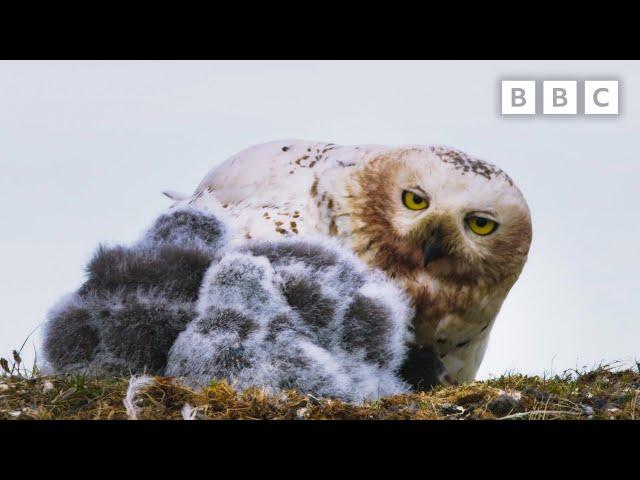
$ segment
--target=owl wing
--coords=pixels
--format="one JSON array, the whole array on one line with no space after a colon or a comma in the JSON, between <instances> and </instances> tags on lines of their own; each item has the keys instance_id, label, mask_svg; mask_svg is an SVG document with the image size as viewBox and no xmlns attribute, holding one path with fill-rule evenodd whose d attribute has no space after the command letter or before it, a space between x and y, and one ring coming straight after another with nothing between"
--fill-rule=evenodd
<instances>
[{"instance_id":1,"label":"owl wing","mask_svg":"<svg viewBox=\"0 0 640 480\"><path fill-rule=\"evenodd\" d=\"M286 194L293 198L307 195L314 179L328 169L343 168L353 166L364 159L370 153L380 151L382 147L374 145L350 146L341 146L330 143L288 139L270 142L250 147L233 156L211 170L198 185L195 195L205 192L213 193L220 202L230 204L239 203L256 194L268 199L271 195L279 196Z\"/></svg>"},{"instance_id":2,"label":"owl wing","mask_svg":"<svg viewBox=\"0 0 640 480\"><path fill-rule=\"evenodd\" d=\"M299 140L280 140L250 147L236 154L214 168L205 176L196 189L194 197L207 192L213 194L221 203L233 205L238 204L252 197L258 196L267 199L275 194L279 196L285 195L293 196L302 188L300 174L296 160L303 157L306 150L312 147L313 143Z\"/></svg>"},{"instance_id":3,"label":"owl wing","mask_svg":"<svg viewBox=\"0 0 640 480\"><path fill-rule=\"evenodd\" d=\"M315 170L319 164L317 151L321 151L318 143L298 140L281 140L253 146L240 152L214 168L205 176L188 202L193 205L206 208L214 203L222 206L228 213L236 230L231 236L234 240L247 239L274 239L290 235L311 233L313 229L306 214L306 210Z\"/></svg>"},{"instance_id":4,"label":"owl wing","mask_svg":"<svg viewBox=\"0 0 640 480\"><path fill-rule=\"evenodd\" d=\"M208 173L198 186L189 203L202 206L218 202L229 212L239 230L233 237L270 239L297 234L327 233L329 228L326 218L318 214L319 204L317 185L319 180L327 181L336 177L329 172L344 170L354 166L365 154L376 148L372 146L339 146L331 143L296 140L280 140L250 147L231 157ZM328 191L334 189L334 185L324 185Z\"/></svg>"}]
</instances>

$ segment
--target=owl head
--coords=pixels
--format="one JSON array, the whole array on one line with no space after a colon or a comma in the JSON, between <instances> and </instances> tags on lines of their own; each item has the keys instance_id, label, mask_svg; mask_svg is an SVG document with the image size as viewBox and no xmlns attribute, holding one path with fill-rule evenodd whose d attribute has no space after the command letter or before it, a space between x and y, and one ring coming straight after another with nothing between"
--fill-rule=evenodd
<instances>
[{"instance_id":1,"label":"owl head","mask_svg":"<svg viewBox=\"0 0 640 480\"><path fill-rule=\"evenodd\" d=\"M530 212L522 194L506 173L491 164L472 158L462 152L442 147L408 147L377 152L361 165L357 172L353 190L350 194L352 217L356 221L354 247L357 253L388 272L393 277L408 277L421 284L429 278L460 285L482 283L486 286L499 284L511 286L518 277L526 260L532 236Z\"/></svg>"}]
</instances>

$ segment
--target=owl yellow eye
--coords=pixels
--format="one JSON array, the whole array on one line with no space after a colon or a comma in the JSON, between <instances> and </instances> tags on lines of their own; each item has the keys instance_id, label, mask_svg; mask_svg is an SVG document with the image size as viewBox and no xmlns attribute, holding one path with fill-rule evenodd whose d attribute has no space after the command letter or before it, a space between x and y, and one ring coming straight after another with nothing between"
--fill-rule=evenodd
<instances>
[{"instance_id":1,"label":"owl yellow eye","mask_svg":"<svg viewBox=\"0 0 640 480\"><path fill-rule=\"evenodd\" d=\"M408 208L412 210L421 210L426 209L429 205L428 201L424 198L410 191L404 190L402 196L403 204Z\"/></svg>"},{"instance_id":2,"label":"owl yellow eye","mask_svg":"<svg viewBox=\"0 0 640 480\"><path fill-rule=\"evenodd\" d=\"M466 223L472 231L478 235L484 236L494 232L498 225L497 222L484 217L472 216L466 219Z\"/></svg>"}]
</instances>

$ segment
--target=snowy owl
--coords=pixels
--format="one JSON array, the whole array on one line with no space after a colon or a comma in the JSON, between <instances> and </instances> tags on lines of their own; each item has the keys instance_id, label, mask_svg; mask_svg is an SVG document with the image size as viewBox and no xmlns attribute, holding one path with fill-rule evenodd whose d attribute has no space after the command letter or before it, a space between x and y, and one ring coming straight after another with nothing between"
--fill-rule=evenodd
<instances>
[{"instance_id":1,"label":"snowy owl","mask_svg":"<svg viewBox=\"0 0 640 480\"><path fill-rule=\"evenodd\" d=\"M506 296L520 274L526 261L532 236L530 213L525 199L510 177L496 166L474 158L460 151L440 146L342 146L330 143L295 140L283 140L251 147L231 157L207 174L190 198L181 198L169 193L177 206L186 204L206 209L223 207L234 220L232 241L243 242L247 239L270 240L298 235L323 235L335 238L371 266L380 268L408 293L415 309L413 324L418 345L435 345L451 377L460 382L468 382L474 379L485 352L492 326Z\"/></svg>"}]
</instances>

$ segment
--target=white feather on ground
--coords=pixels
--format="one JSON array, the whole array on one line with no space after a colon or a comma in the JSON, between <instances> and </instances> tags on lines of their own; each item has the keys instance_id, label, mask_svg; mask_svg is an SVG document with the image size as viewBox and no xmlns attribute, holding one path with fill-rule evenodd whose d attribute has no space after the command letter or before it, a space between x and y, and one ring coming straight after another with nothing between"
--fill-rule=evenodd
<instances>
[{"instance_id":1,"label":"white feather on ground","mask_svg":"<svg viewBox=\"0 0 640 480\"><path fill-rule=\"evenodd\" d=\"M140 408L137 404L138 396L144 388L150 386L153 382L153 378L146 375L139 376L131 376L123 402L127 413L127 418L130 420L137 420Z\"/></svg>"}]
</instances>

